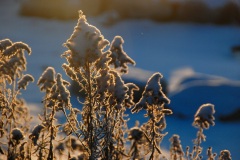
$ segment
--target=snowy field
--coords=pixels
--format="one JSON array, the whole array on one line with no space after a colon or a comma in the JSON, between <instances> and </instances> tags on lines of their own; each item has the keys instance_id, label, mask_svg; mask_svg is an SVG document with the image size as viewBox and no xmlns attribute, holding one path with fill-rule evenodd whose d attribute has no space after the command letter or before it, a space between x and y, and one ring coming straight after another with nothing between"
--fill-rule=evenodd
<instances>
[{"instance_id":1,"label":"snowy field","mask_svg":"<svg viewBox=\"0 0 240 160\"><path fill-rule=\"evenodd\" d=\"M194 114L199 106L204 103L210 103L215 104L216 117L233 112L240 107L240 58L233 56L231 52L231 47L235 45L240 45L240 26L223 26L175 23L158 23L147 20L134 20L122 21L112 26L107 27L102 25L103 17L88 18L89 23L94 25L100 29L105 38L111 41L115 35L121 35L125 41L124 48L130 57L136 61L136 68L131 68L129 78L136 79L140 81L146 81L151 74L155 72L161 72L168 83L169 87L169 98L172 100L170 106L176 114L184 116L184 120L173 116L167 117L167 128L164 130L169 133L165 138L162 144L162 148L169 148L169 143L168 139L175 133L179 134L184 148L188 145L192 146L192 140L195 138L197 130L191 126ZM66 49L62 45L70 36L77 21L75 20L67 21L49 20L38 18L32 18L18 16L18 6L10 2L0 4L0 39L9 38L14 42L18 41L22 41L28 44L32 49L32 56L27 56L28 64L28 68L27 73L32 74L35 78L35 83L29 85L28 90L22 94L36 115L39 110L42 95L36 85L36 81L47 66L54 66L57 72L63 73L61 65L65 60L59 57ZM202 144L206 152L207 147L212 146L214 152L219 153L220 150L227 149L231 151L233 160L240 159L240 122L223 122L216 120L216 125L205 132L208 140ZM141 116L133 116L132 118L142 121Z\"/></svg>"}]
</instances>

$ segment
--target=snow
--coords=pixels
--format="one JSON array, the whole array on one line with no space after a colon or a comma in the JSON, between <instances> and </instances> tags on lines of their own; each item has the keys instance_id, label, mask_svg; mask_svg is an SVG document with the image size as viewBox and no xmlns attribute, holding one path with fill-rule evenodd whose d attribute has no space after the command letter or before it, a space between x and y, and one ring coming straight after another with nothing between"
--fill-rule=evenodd
<instances>
[{"instance_id":1,"label":"snow","mask_svg":"<svg viewBox=\"0 0 240 160\"><path fill-rule=\"evenodd\" d=\"M80 66L85 66L84 62L85 62L87 58L89 62L93 62L100 58L102 51L109 43L107 40L105 40L101 33L97 28L93 26L88 24L85 17L82 12L81 10L79 13L79 17L77 25L74 29L74 32L64 45L65 46L69 49L68 51L64 53L66 58L69 62L72 67L76 68Z\"/></svg>"},{"instance_id":2,"label":"snow","mask_svg":"<svg viewBox=\"0 0 240 160\"><path fill-rule=\"evenodd\" d=\"M195 113L199 106L205 103L211 103L215 105L216 113L215 112L216 117L229 114L235 111L240 108L240 101L238 100L240 97L240 81L239 81L217 76L202 74L204 73L196 73L188 68L180 69L172 74L172 81L170 81L171 86L170 90L170 94L169 96L171 100L171 105L175 113L179 113L184 115L188 117L192 117ZM184 111L182 107L186 108Z\"/></svg>"},{"instance_id":3,"label":"snow","mask_svg":"<svg viewBox=\"0 0 240 160\"><path fill-rule=\"evenodd\" d=\"M87 18L90 24L95 25L99 29L106 39L111 40L117 35L122 36L125 42L123 48L131 58L136 61L136 68L130 67L129 78L145 81L155 72L160 72L168 82L169 86L169 97L174 114L184 114L187 119L179 119L173 116L167 117L167 128L164 130L169 133L164 139L162 144L163 148L170 148L169 138L174 134L179 134L183 148L189 145L192 147L192 140L196 138L197 129L192 126L193 118L199 106L205 103L210 103L214 104L216 112L216 117L233 112L240 107L240 61L231 55L231 47L240 44L240 27L236 26L217 26L209 24L202 25L198 24L170 23L158 23L147 20L128 20L119 22L115 25L106 27L101 24L102 20L101 17L92 18ZM15 2L9 1L7 2L1 2L0 9L0 40L7 38L14 42L21 41L29 45L32 50L32 55L26 57L28 62L27 66L28 68L27 73L32 74L37 81L46 67L50 66L55 68L56 72L63 73L61 66L65 61L60 55L67 50L61 45L69 38L78 20L62 21L37 18L22 17L17 14L18 8ZM205 150L210 146L213 146L213 151L218 153L224 149L230 149L233 159L240 159L239 148L236 144L240 144L240 123L236 122L226 123L216 120L216 125L205 131L204 132L207 137L207 141L202 144ZM32 113L36 115L40 113L43 94L37 86L36 82L29 84L27 91L24 91L22 96L26 99ZM135 116L133 113L132 119L137 120L144 121L143 115ZM64 73L62 78L67 79Z\"/></svg>"}]
</instances>

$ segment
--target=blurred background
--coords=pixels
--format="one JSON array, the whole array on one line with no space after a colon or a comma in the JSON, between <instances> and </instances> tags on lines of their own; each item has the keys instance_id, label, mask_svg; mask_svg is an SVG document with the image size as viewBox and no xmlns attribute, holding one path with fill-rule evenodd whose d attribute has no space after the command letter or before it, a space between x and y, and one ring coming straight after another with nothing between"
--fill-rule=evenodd
<instances>
[{"instance_id":1,"label":"blurred background","mask_svg":"<svg viewBox=\"0 0 240 160\"><path fill-rule=\"evenodd\" d=\"M170 22L174 21L181 22L209 23L218 24L240 24L240 15L239 0L26 0L21 2L20 15L31 16L36 16L40 17L49 18L65 19L77 18L76 12L80 9L88 16L97 16L108 12L112 13L113 18L111 23L114 23L114 18L125 19L131 19L136 18L141 19L145 18L160 22Z\"/></svg>"}]
</instances>

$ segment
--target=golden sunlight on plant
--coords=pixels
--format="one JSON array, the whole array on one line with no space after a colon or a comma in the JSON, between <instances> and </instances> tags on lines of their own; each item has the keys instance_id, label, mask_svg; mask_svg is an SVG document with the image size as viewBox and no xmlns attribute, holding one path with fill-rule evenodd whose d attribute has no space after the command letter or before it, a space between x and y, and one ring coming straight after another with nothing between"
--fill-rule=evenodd
<instances>
[{"instance_id":1,"label":"golden sunlight on plant","mask_svg":"<svg viewBox=\"0 0 240 160\"><path fill-rule=\"evenodd\" d=\"M213 160L217 158L217 154L213 152L211 146L206 151L205 155L200 142L207 140L202 130L207 129L215 124L214 117L215 110L213 104L204 104L199 107L194 117L193 126L198 129L197 137L193 144L192 151L189 146L185 151L181 145L180 136L175 134L169 139L170 143L169 155L165 155L161 148L162 139L167 135L167 127L166 116L173 114L172 110L166 107L171 101L163 91L161 82L162 74L158 72L153 74L147 82L145 88L139 101L135 104L133 100L135 92L139 91L139 87L133 83L125 83L122 78L123 75L128 73L128 64L135 65L135 61L125 52L123 47L124 41L121 36L115 36L112 41L105 39L100 30L93 25L89 24L83 12L79 10L79 18L71 36L64 44L66 50L61 56L67 60L62 65L63 70L69 78L80 86L80 92L84 92L84 100L78 100L79 104L71 103L71 94L68 87L72 84L64 79L61 73L56 73L54 68L50 66L47 67L39 78L37 84L41 92L45 92L42 98L42 111L38 116L40 123L35 126L30 128L29 124L30 118L29 112L24 100L20 98L22 89L26 90L29 83L35 80L30 74L24 74L27 68L27 64L25 53L31 54L31 50L29 46L22 42L13 42L8 39L0 40L0 153L0 157L10 160L14 159L21 160L39 159L40 160L51 160L56 159L83 160L87 159L92 160L100 159L109 160L132 159L146 159L155 160L160 159L181 160L185 159L194 160L206 159ZM145 114L146 122L142 124L138 123L132 128L128 128L128 121L132 121L126 112L130 109L133 114L139 114L141 109ZM218 160L231 160L231 153L227 150L222 150L218 156ZM60 122L57 115L63 115L65 122Z\"/></svg>"}]
</instances>

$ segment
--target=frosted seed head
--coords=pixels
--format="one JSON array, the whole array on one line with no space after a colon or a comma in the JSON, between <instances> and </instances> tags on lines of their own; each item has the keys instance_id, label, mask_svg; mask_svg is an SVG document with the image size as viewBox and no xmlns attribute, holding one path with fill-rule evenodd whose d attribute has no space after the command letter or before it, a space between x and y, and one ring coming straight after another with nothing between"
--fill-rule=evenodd
<instances>
[{"instance_id":1,"label":"frosted seed head","mask_svg":"<svg viewBox=\"0 0 240 160\"><path fill-rule=\"evenodd\" d=\"M4 40L0 40L0 51L2 51L6 49L8 47L12 45L12 41L9 39L2 39Z\"/></svg>"},{"instance_id":2,"label":"frosted seed head","mask_svg":"<svg viewBox=\"0 0 240 160\"><path fill-rule=\"evenodd\" d=\"M140 100L135 106L132 111L133 112L137 112L143 108L147 109L147 105L161 105L170 103L170 101L162 91L162 88L160 82L160 78L162 78L162 75L159 73L154 73L149 79L145 87L145 89Z\"/></svg>"},{"instance_id":3,"label":"frosted seed head","mask_svg":"<svg viewBox=\"0 0 240 160\"><path fill-rule=\"evenodd\" d=\"M18 89L26 89L26 85L27 86L29 82L33 82L34 80L33 76L32 76L28 74L24 75L18 82Z\"/></svg>"},{"instance_id":4,"label":"frosted seed head","mask_svg":"<svg viewBox=\"0 0 240 160\"><path fill-rule=\"evenodd\" d=\"M108 52L103 53L96 63L96 66L98 70L103 69L109 68L109 63L111 60L110 56L111 52L110 51L106 51Z\"/></svg>"},{"instance_id":5,"label":"frosted seed head","mask_svg":"<svg viewBox=\"0 0 240 160\"><path fill-rule=\"evenodd\" d=\"M65 71L65 72L71 79L76 81L78 79L77 76L70 66L64 63L62 66L62 67Z\"/></svg>"},{"instance_id":6,"label":"frosted seed head","mask_svg":"<svg viewBox=\"0 0 240 160\"><path fill-rule=\"evenodd\" d=\"M24 139L24 135L22 130L18 128L15 128L11 131L12 139L18 142L19 141L23 139Z\"/></svg>"},{"instance_id":7,"label":"frosted seed head","mask_svg":"<svg viewBox=\"0 0 240 160\"><path fill-rule=\"evenodd\" d=\"M212 153L212 147L208 147L207 151L207 155L210 159L214 159L214 158L216 155Z\"/></svg>"},{"instance_id":8,"label":"frosted seed head","mask_svg":"<svg viewBox=\"0 0 240 160\"><path fill-rule=\"evenodd\" d=\"M124 52L123 48L122 44L123 46L124 41L122 37L120 36L115 36L112 42L111 43L110 49L111 53L110 55L111 61L110 60L109 64L113 64L115 68L117 68L121 67L121 72L123 73L127 73L128 69L127 64L129 63L133 65L135 65L135 61L128 56L126 52Z\"/></svg>"},{"instance_id":9,"label":"frosted seed head","mask_svg":"<svg viewBox=\"0 0 240 160\"><path fill-rule=\"evenodd\" d=\"M48 67L43 73L38 82L38 85L46 81L55 82L55 69L52 67Z\"/></svg>"},{"instance_id":10,"label":"frosted seed head","mask_svg":"<svg viewBox=\"0 0 240 160\"><path fill-rule=\"evenodd\" d=\"M8 84L12 84L12 78L8 75L4 75L4 78L7 80ZM1 73L1 68L0 71Z\"/></svg>"},{"instance_id":11,"label":"frosted seed head","mask_svg":"<svg viewBox=\"0 0 240 160\"><path fill-rule=\"evenodd\" d=\"M180 136L176 134L175 134L168 140L174 145L179 145L181 141L180 142L180 138L179 140Z\"/></svg>"},{"instance_id":12,"label":"frosted seed head","mask_svg":"<svg viewBox=\"0 0 240 160\"><path fill-rule=\"evenodd\" d=\"M132 128L131 128L128 134L128 139L138 141L142 139L144 135L143 131L138 127L134 127Z\"/></svg>"},{"instance_id":13,"label":"frosted seed head","mask_svg":"<svg viewBox=\"0 0 240 160\"><path fill-rule=\"evenodd\" d=\"M110 80L112 77L111 73L110 75L108 71L109 70L104 69L106 70L101 70L100 72L100 76L96 77L97 83L97 92L99 96L100 97L98 98L103 100L105 98L105 94L106 96L108 89L109 91L110 83L111 83Z\"/></svg>"},{"instance_id":14,"label":"frosted seed head","mask_svg":"<svg viewBox=\"0 0 240 160\"><path fill-rule=\"evenodd\" d=\"M134 112L138 113L141 109L147 109L147 105L146 98L143 96L142 96L138 103L136 103L134 107L131 111L132 113L136 113Z\"/></svg>"},{"instance_id":15,"label":"frosted seed head","mask_svg":"<svg viewBox=\"0 0 240 160\"><path fill-rule=\"evenodd\" d=\"M168 140L171 142L171 150L175 151L176 152L181 155L185 155L184 154L181 143L180 138L180 136L175 134Z\"/></svg>"},{"instance_id":16,"label":"frosted seed head","mask_svg":"<svg viewBox=\"0 0 240 160\"><path fill-rule=\"evenodd\" d=\"M156 73L152 75L149 79L145 88L146 95L147 93L149 96L158 97L159 93L160 92L162 88L161 87L160 80L162 77L163 76L159 73Z\"/></svg>"},{"instance_id":17,"label":"frosted seed head","mask_svg":"<svg viewBox=\"0 0 240 160\"><path fill-rule=\"evenodd\" d=\"M161 104L165 103L169 104L170 102L170 101L165 95L162 91L162 86L161 88L160 80L163 76L159 73L156 73L152 75L149 79L145 88L145 90L143 94L144 95L148 98L146 98L148 104L150 105L154 104L158 104L163 105Z\"/></svg>"},{"instance_id":18,"label":"frosted seed head","mask_svg":"<svg viewBox=\"0 0 240 160\"><path fill-rule=\"evenodd\" d=\"M103 49L110 43L105 39L101 33L96 27L89 24L88 23L85 17L82 12L81 10L79 13L79 17L77 25L74 29L74 31L70 37L64 45L65 46L70 50L65 53L65 56L70 64L70 66L76 69L80 67L82 67L87 63L92 63L96 61L97 59L101 57Z\"/></svg>"},{"instance_id":19,"label":"frosted seed head","mask_svg":"<svg viewBox=\"0 0 240 160\"><path fill-rule=\"evenodd\" d=\"M60 100L61 100L68 106L70 103L70 93L67 89L65 85L66 83L66 85L70 84L66 82L68 81L64 81L62 78L62 75L58 73L57 76L57 86L60 96Z\"/></svg>"},{"instance_id":20,"label":"frosted seed head","mask_svg":"<svg viewBox=\"0 0 240 160\"><path fill-rule=\"evenodd\" d=\"M17 54L18 51L21 51L26 50L30 56L31 52L31 50L29 46L26 44L22 42L17 42L15 43L11 46L7 48L6 49L3 53L3 56L11 57L12 56L16 54Z\"/></svg>"},{"instance_id":21,"label":"frosted seed head","mask_svg":"<svg viewBox=\"0 0 240 160\"><path fill-rule=\"evenodd\" d=\"M45 126L38 124L40 125L35 126L32 132L29 137L33 142L33 143L36 147L37 144L37 141L39 137L41 131L44 127Z\"/></svg>"},{"instance_id":22,"label":"frosted seed head","mask_svg":"<svg viewBox=\"0 0 240 160\"><path fill-rule=\"evenodd\" d=\"M125 99L125 103L126 107L130 108L131 107L134 105L133 99L134 101L134 94L133 96L134 92L134 91L138 91L139 89L139 87L132 83L126 83L128 84L124 84L128 87L127 95L128 97L129 98Z\"/></svg>"},{"instance_id":23,"label":"frosted seed head","mask_svg":"<svg viewBox=\"0 0 240 160\"><path fill-rule=\"evenodd\" d=\"M209 103L205 104L204 104L200 106L196 113L194 117L194 120L193 125L197 127L202 127L200 128L208 129L210 125L214 126L215 124L214 120L215 120L214 116L213 115L215 112L214 105Z\"/></svg>"},{"instance_id":24,"label":"frosted seed head","mask_svg":"<svg viewBox=\"0 0 240 160\"><path fill-rule=\"evenodd\" d=\"M220 152L219 159L220 160L232 160L230 151L228 150L223 150Z\"/></svg>"},{"instance_id":25,"label":"frosted seed head","mask_svg":"<svg viewBox=\"0 0 240 160\"><path fill-rule=\"evenodd\" d=\"M43 91L47 91L47 92L51 90L51 89L54 84L55 82L56 84L55 76L56 72L55 74L55 69L52 67L48 67L43 73L39 79L37 83L38 86L40 86L40 90Z\"/></svg>"},{"instance_id":26,"label":"frosted seed head","mask_svg":"<svg viewBox=\"0 0 240 160\"><path fill-rule=\"evenodd\" d=\"M112 94L117 103L119 104L124 103L122 102L126 99L124 98L127 98L127 94L126 94L128 90L128 89L125 85L122 79L118 73L114 71L110 71L110 72L114 77L114 86L112 86L112 90L109 91L112 91Z\"/></svg>"},{"instance_id":27,"label":"frosted seed head","mask_svg":"<svg viewBox=\"0 0 240 160\"><path fill-rule=\"evenodd\" d=\"M4 75L7 75L12 78L11 79L12 81L15 77L20 78L22 74L22 71L26 70L26 59L23 52L20 50L19 50L10 58L5 58L5 60L0 62L0 73Z\"/></svg>"}]
</instances>

